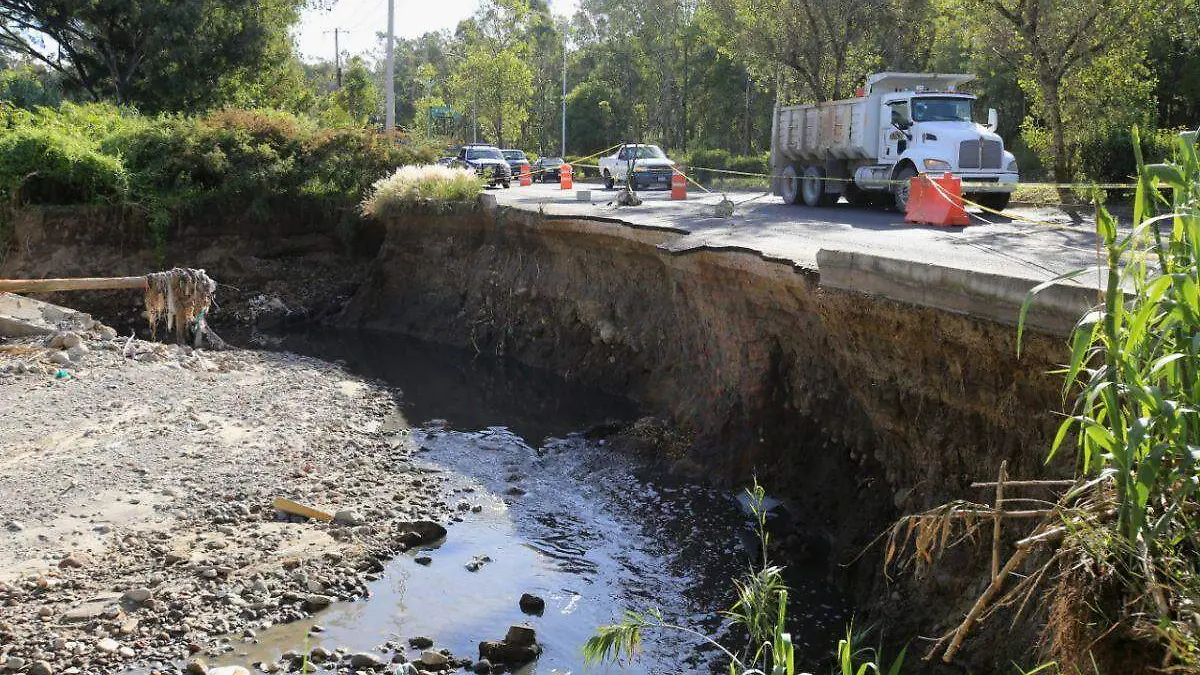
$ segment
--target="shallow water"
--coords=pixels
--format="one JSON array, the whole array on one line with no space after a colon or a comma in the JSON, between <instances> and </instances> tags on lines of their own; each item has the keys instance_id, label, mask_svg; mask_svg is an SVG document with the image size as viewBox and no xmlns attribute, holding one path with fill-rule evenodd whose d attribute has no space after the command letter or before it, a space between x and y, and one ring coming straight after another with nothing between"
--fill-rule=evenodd
<instances>
[{"instance_id":1,"label":"shallow water","mask_svg":"<svg viewBox=\"0 0 1200 675\"><path fill-rule=\"evenodd\" d=\"M343 362L354 372L385 380L399 391L402 414L386 426L411 430L416 465L447 474L457 492L451 499L483 508L478 512L463 511L443 544L429 551L412 551L390 562L367 602L336 604L314 620L260 631L257 644L241 644L223 663L272 660L285 650L343 646L353 651L370 650L387 641L425 635L458 656L477 657L479 641L502 638L509 624L530 622L546 652L519 673L582 673L582 646L598 625L618 620L625 611L661 610L667 619L717 637L724 632L719 612L733 601L730 580L746 568L753 544L750 522L736 494L682 483L645 459L611 452L603 442L576 432L612 419L633 419L637 411L628 402L594 392L531 369L400 338L359 334L290 336L279 347ZM828 655L846 619L842 597L825 583L821 569L792 570L795 642L815 659ZM722 664L700 641L679 633L647 634L642 659L622 667L590 668L588 672L664 673L703 672ZM543 616L525 616L517 605L526 591L546 599ZM475 555L492 558L474 573L464 567ZM321 624L326 632L307 636L311 623ZM413 561L422 553L433 559L427 567Z\"/></svg>"}]
</instances>

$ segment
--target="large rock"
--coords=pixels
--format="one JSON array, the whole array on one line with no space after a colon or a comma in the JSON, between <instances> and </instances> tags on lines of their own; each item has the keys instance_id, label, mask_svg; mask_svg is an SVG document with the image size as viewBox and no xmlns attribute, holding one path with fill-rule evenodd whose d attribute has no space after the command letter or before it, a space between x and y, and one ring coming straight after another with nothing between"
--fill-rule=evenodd
<instances>
[{"instance_id":1,"label":"large rock","mask_svg":"<svg viewBox=\"0 0 1200 675\"><path fill-rule=\"evenodd\" d=\"M447 530L438 523L431 521L412 521L397 523L397 540L404 546L408 548L428 545L441 540L447 536Z\"/></svg>"},{"instance_id":2,"label":"large rock","mask_svg":"<svg viewBox=\"0 0 1200 675\"><path fill-rule=\"evenodd\" d=\"M525 664L535 659L541 654L542 648L536 641L536 633L532 627L515 625L510 627L504 640L496 641L487 641L480 643L479 648L480 657L487 660L493 664L500 663L510 666Z\"/></svg>"},{"instance_id":3,"label":"large rock","mask_svg":"<svg viewBox=\"0 0 1200 675\"><path fill-rule=\"evenodd\" d=\"M523 613L541 615L545 609L545 601L541 597L528 593L524 593L519 600L519 607Z\"/></svg>"},{"instance_id":4,"label":"large rock","mask_svg":"<svg viewBox=\"0 0 1200 675\"><path fill-rule=\"evenodd\" d=\"M445 655L432 650L425 650L418 659L419 663L428 668L441 669L446 668L449 663L449 658Z\"/></svg>"},{"instance_id":5,"label":"large rock","mask_svg":"<svg viewBox=\"0 0 1200 675\"><path fill-rule=\"evenodd\" d=\"M336 524L347 526L357 526L365 523L366 519L360 512L350 509L345 509L335 513L333 520Z\"/></svg>"},{"instance_id":6,"label":"large rock","mask_svg":"<svg viewBox=\"0 0 1200 675\"><path fill-rule=\"evenodd\" d=\"M380 656L371 652L359 652L350 656L350 664L353 669L381 669L385 664Z\"/></svg>"}]
</instances>

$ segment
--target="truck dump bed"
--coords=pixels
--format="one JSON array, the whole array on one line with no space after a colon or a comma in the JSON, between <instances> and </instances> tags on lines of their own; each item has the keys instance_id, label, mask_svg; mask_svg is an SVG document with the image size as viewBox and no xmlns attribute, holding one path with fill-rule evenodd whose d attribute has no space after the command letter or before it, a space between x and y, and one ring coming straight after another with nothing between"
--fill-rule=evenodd
<instances>
[{"instance_id":1,"label":"truck dump bed","mask_svg":"<svg viewBox=\"0 0 1200 675\"><path fill-rule=\"evenodd\" d=\"M780 155L794 162L819 162L831 159L871 159L877 155L878 126L876 122L878 101L876 97L863 97L838 101L780 108L774 144Z\"/></svg>"}]
</instances>

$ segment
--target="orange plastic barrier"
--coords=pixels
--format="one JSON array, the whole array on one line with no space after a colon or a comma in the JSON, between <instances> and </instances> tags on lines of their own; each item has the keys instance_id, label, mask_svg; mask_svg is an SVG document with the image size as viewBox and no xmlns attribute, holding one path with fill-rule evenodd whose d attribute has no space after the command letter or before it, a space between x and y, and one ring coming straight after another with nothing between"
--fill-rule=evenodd
<instances>
[{"instance_id":1,"label":"orange plastic barrier","mask_svg":"<svg viewBox=\"0 0 1200 675\"><path fill-rule=\"evenodd\" d=\"M561 165L560 172L560 190L568 190L573 189L573 182L572 169L571 165L565 163Z\"/></svg>"},{"instance_id":2,"label":"orange plastic barrier","mask_svg":"<svg viewBox=\"0 0 1200 675\"><path fill-rule=\"evenodd\" d=\"M961 179L946 172L941 178L932 178L924 173L910 178L910 191L906 209L905 220L909 222L943 226L964 226L969 224L969 218L963 207Z\"/></svg>"},{"instance_id":3,"label":"orange plastic barrier","mask_svg":"<svg viewBox=\"0 0 1200 675\"><path fill-rule=\"evenodd\" d=\"M672 175L671 183L670 200L687 200L687 182L685 176L677 170Z\"/></svg>"},{"instance_id":4,"label":"orange plastic barrier","mask_svg":"<svg viewBox=\"0 0 1200 675\"><path fill-rule=\"evenodd\" d=\"M529 164L520 164L519 185L523 187L532 185L532 179L531 168Z\"/></svg>"}]
</instances>

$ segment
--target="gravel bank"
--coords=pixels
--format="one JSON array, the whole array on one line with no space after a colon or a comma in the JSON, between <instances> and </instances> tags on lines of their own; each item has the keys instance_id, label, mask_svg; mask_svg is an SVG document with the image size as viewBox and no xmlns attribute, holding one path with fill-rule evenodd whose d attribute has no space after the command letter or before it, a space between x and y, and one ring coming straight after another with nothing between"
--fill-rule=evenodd
<instances>
[{"instance_id":1,"label":"gravel bank","mask_svg":"<svg viewBox=\"0 0 1200 675\"><path fill-rule=\"evenodd\" d=\"M286 353L206 352L124 339L101 327L80 334L82 349L62 349L64 338L0 341L0 625L0 667L35 673L106 673L129 667L171 670L174 663L226 653L268 625L308 618L333 601L360 599L386 559L429 538L449 516L442 476L414 469L407 459L414 450L405 431L383 432L382 423L397 407L386 389L348 374L335 365ZM339 514L333 522L281 518L272 503L277 496Z\"/></svg>"}]
</instances>

